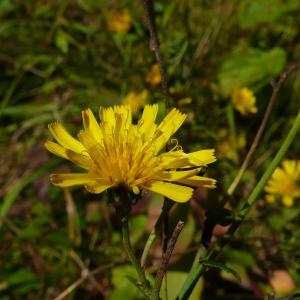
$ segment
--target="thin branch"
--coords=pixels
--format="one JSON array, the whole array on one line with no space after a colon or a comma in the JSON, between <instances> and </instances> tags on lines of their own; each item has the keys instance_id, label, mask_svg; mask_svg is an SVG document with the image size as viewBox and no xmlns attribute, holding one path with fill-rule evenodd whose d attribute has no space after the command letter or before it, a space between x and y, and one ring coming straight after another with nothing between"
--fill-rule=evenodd
<instances>
[{"instance_id":1,"label":"thin branch","mask_svg":"<svg viewBox=\"0 0 300 300\"><path fill-rule=\"evenodd\" d=\"M0 60L4 61L11 64L15 67L19 67L25 71L31 72L33 74L39 77L46 78L47 78L47 75L42 71L34 67L28 66L27 65L22 63L17 61L17 60L10 56L4 53L0 53Z\"/></svg>"},{"instance_id":2,"label":"thin branch","mask_svg":"<svg viewBox=\"0 0 300 300\"><path fill-rule=\"evenodd\" d=\"M82 274L88 278L92 285L96 288L98 292L102 295L104 294L104 290L103 289L99 284L94 276L86 266L77 253L73 250L70 251L70 256L77 264L81 269L82 270Z\"/></svg>"},{"instance_id":3,"label":"thin branch","mask_svg":"<svg viewBox=\"0 0 300 300\"><path fill-rule=\"evenodd\" d=\"M88 273L86 272L82 272L81 278L80 278L74 282L74 283L69 286L62 292L56 297L52 300L62 300L66 297L84 282L88 277ZM115 264L110 263L110 264L96 268L96 269L90 271L90 274L94 275L103 272L116 266Z\"/></svg>"},{"instance_id":4,"label":"thin branch","mask_svg":"<svg viewBox=\"0 0 300 300\"><path fill-rule=\"evenodd\" d=\"M81 234L79 226L79 219L77 209L73 199L73 197L69 189L65 188L63 190L65 202L66 204L67 220L68 226L67 225L68 231L68 235L70 240L74 241L77 246L81 244Z\"/></svg>"},{"instance_id":5,"label":"thin branch","mask_svg":"<svg viewBox=\"0 0 300 300\"><path fill-rule=\"evenodd\" d=\"M181 231L182 231L184 224L184 222L180 220L177 224L168 243L167 248L164 254L163 255L162 262L156 276L155 284L153 290L154 299L159 299L159 294L163 278L167 270L168 265L173 251L178 238Z\"/></svg>"},{"instance_id":6,"label":"thin branch","mask_svg":"<svg viewBox=\"0 0 300 300\"><path fill-rule=\"evenodd\" d=\"M87 278L87 273L84 273L81 278L80 278L77 280L72 284L56 297L52 300L62 300L66 297L74 290L82 284Z\"/></svg>"},{"instance_id":7,"label":"thin branch","mask_svg":"<svg viewBox=\"0 0 300 300\"><path fill-rule=\"evenodd\" d=\"M150 42L149 44L150 50L154 52L157 64L158 64L161 77L162 90L164 97L166 114L170 109L170 97L169 93L167 76L165 70L160 50L160 46L158 37L155 24L155 18L153 12L153 4L152 0L142 0L142 1L144 8L145 13L146 21L150 35Z\"/></svg>"},{"instance_id":8,"label":"thin branch","mask_svg":"<svg viewBox=\"0 0 300 300\"><path fill-rule=\"evenodd\" d=\"M260 141L262 135L266 126L268 120L278 93L283 83L291 73L295 71L300 68L300 61L288 67L286 71L282 73L278 80L272 86L273 90L268 105L261 123L254 139L249 150L241 167L238 173L230 186L227 191L228 195L232 195L240 181L243 175L246 170L251 159Z\"/></svg>"}]
</instances>

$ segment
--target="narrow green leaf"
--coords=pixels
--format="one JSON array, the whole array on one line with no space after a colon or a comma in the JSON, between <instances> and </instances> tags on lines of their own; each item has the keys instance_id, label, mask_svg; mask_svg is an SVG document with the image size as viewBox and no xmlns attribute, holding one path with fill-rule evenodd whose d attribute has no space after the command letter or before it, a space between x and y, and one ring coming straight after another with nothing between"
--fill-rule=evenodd
<instances>
[{"instance_id":1,"label":"narrow green leaf","mask_svg":"<svg viewBox=\"0 0 300 300\"><path fill-rule=\"evenodd\" d=\"M204 260L204 261L199 262L201 263L206 267L212 268L219 269L232 274L238 281L241 281L241 278L239 274L234 270L233 269L226 266L224 264L213 261Z\"/></svg>"},{"instance_id":2,"label":"narrow green leaf","mask_svg":"<svg viewBox=\"0 0 300 300\"><path fill-rule=\"evenodd\" d=\"M46 172L57 164L57 162L54 163L52 162L37 170L32 173L26 177L17 182L7 194L6 194L0 207L0 230L2 226L4 219L20 193L25 187L33 181L35 180L46 173Z\"/></svg>"}]
</instances>

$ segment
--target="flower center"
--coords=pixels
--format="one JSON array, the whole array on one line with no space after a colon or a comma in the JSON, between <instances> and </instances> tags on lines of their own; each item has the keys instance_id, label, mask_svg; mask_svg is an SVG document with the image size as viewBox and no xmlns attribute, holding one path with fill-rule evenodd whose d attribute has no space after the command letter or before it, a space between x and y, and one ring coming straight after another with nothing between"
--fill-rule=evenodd
<instances>
[{"instance_id":1,"label":"flower center","mask_svg":"<svg viewBox=\"0 0 300 300\"><path fill-rule=\"evenodd\" d=\"M96 167L95 171L99 176L109 178L112 183L119 184L123 184L130 187L148 183L158 169L161 160L156 154L154 147L151 145L150 141L146 142L139 136L134 136L126 134L126 136L119 136L106 134L101 142L94 145L90 149L94 162L95 160Z\"/></svg>"}]
</instances>

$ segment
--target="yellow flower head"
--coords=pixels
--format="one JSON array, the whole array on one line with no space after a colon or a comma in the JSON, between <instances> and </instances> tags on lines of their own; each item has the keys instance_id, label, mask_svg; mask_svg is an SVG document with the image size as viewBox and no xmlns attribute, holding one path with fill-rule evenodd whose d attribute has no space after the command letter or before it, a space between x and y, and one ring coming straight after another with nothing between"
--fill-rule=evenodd
<instances>
[{"instance_id":1,"label":"yellow flower head","mask_svg":"<svg viewBox=\"0 0 300 300\"><path fill-rule=\"evenodd\" d=\"M126 8L120 11L114 10L110 11L109 17L107 21L108 30L112 32L121 33L125 33L129 31L131 27L132 21L132 19L129 10Z\"/></svg>"},{"instance_id":2,"label":"yellow flower head","mask_svg":"<svg viewBox=\"0 0 300 300\"><path fill-rule=\"evenodd\" d=\"M84 185L87 190L92 193L100 193L112 187L123 186L137 194L143 189L159 193L177 202L186 202L192 197L193 187L215 188L216 180L197 175L202 168L216 160L213 149L196 151L191 153L185 153L178 144L168 152L161 152L167 142L182 124L186 117L186 115L173 108L158 126L155 121L158 110L158 104L145 106L141 119L136 124L132 124L132 117L129 105L100 108L100 124L96 119L90 109L83 110L82 115L84 129L79 132L78 139L73 138L59 122L51 123L49 127L51 133L58 143L47 140L45 146L48 150L56 155L69 160L87 171L84 173L52 174L49 179L55 186L66 187L76 185Z\"/></svg>"},{"instance_id":3,"label":"yellow flower head","mask_svg":"<svg viewBox=\"0 0 300 300\"><path fill-rule=\"evenodd\" d=\"M227 159L233 161L234 163L238 163L239 159L239 154L245 147L247 142L245 133L243 132L237 135L236 140L234 145L229 135L229 133L227 129L221 129L218 134L218 137L220 141L217 147L216 151L218 158Z\"/></svg>"},{"instance_id":4,"label":"yellow flower head","mask_svg":"<svg viewBox=\"0 0 300 300\"><path fill-rule=\"evenodd\" d=\"M158 64L153 64L150 71L147 75L146 78L146 82L154 86L160 84L161 80L161 77L159 68Z\"/></svg>"},{"instance_id":5,"label":"yellow flower head","mask_svg":"<svg viewBox=\"0 0 300 300\"><path fill-rule=\"evenodd\" d=\"M122 104L129 105L131 109L132 113L137 113L145 104L148 96L148 92L147 90L143 90L141 93L135 92L131 92L125 96L122 101Z\"/></svg>"},{"instance_id":6,"label":"yellow flower head","mask_svg":"<svg viewBox=\"0 0 300 300\"><path fill-rule=\"evenodd\" d=\"M232 102L236 110L238 110L242 115L246 115L249 113L256 113L257 111L257 107L255 106L256 100L255 96L252 91L248 88L246 87L242 87L244 88L238 88L234 89L231 98L232 98Z\"/></svg>"},{"instance_id":7,"label":"yellow flower head","mask_svg":"<svg viewBox=\"0 0 300 300\"><path fill-rule=\"evenodd\" d=\"M268 194L265 199L269 202L275 202L276 198L280 198L285 206L292 206L294 202L294 199L300 197L300 186L299 182L300 178L300 161L290 160L284 160L282 164L283 168L277 167L275 170L265 188L265 190Z\"/></svg>"},{"instance_id":8,"label":"yellow flower head","mask_svg":"<svg viewBox=\"0 0 300 300\"><path fill-rule=\"evenodd\" d=\"M179 99L177 103L179 104L177 105L181 105L190 104L192 103L192 98L191 97L187 97L185 98Z\"/></svg>"}]
</instances>

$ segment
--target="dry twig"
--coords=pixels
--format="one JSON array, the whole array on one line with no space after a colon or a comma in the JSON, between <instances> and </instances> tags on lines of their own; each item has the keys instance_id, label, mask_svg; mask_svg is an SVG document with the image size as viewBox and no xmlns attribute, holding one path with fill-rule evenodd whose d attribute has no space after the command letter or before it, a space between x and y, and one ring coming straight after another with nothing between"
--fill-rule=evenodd
<instances>
[{"instance_id":1,"label":"dry twig","mask_svg":"<svg viewBox=\"0 0 300 300\"><path fill-rule=\"evenodd\" d=\"M158 295L160 290L163 278L167 270L168 265L173 251L178 238L183 228L184 224L184 222L180 220L177 224L168 243L167 248L163 255L162 262L158 271L156 275L156 280L153 293Z\"/></svg>"},{"instance_id":2,"label":"dry twig","mask_svg":"<svg viewBox=\"0 0 300 300\"><path fill-rule=\"evenodd\" d=\"M142 1L144 8L146 20L150 35L150 49L154 52L157 63L159 67L161 77L162 91L164 96L166 113L169 111L170 107L170 97L168 87L168 82L160 50L160 46L158 37L155 24L155 19L153 13L153 4L151 0L142 0Z\"/></svg>"}]
</instances>

